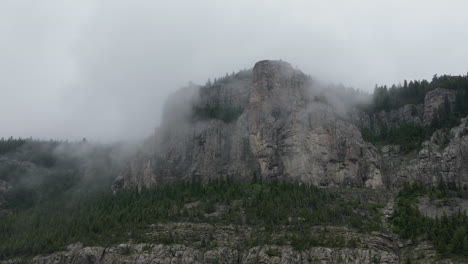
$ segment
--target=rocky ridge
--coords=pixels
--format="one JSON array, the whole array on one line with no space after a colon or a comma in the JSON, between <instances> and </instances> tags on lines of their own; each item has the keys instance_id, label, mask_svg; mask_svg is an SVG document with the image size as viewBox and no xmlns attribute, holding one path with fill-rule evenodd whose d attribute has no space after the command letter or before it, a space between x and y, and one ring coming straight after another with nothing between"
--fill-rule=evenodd
<instances>
[{"instance_id":1,"label":"rocky ridge","mask_svg":"<svg viewBox=\"0 0 468 264\"><path fill-rule=\"evenodd\" d=\"M426 183L435 184L442 180L447 182L452 181L460 183L468 183L468 118L463 118L459 126L453 128L448 131L439 130L434 133L430 140L423 142L422 147L418 152L403 155L398 146L384 146L381 151L383 164L382 167L387 180L386 185L395 187L402 186L404 182L409 182L417 180Z\"/></svg>"},{"instance_id":2,"label":"rocky ridge","mask_svg":"<svg viewBox=\"0 0 468 264\"><path fill-rule=\"evenodd\" d=\"M425 95L424 102L421 104L411 104L405 105L399 108L388 111L383 110L375 114L369 115L360 111L352 111L350 117L353 122L360 127L369 129L375 131L379 131L384 126L388 128L394 128L406 123L411 123L419 125L430 125L436 114L438 109L447 101L452 109L454 108L456 92L449 90L440 88L436 88Z\"/></svg>"},{"instance_id":3,"label":"rocky ridge","mask_svg":"<svg viewBox=\"0 0 468 264\"><path fill-rule=\"evenodd\" d=\"M231 176L238 179L250 178L255 174L266 179L277 178L310 183L321 186L355 186L378 187L383 186L378 150L363 140L358 127L338 113L326 98L321 97L310 78L287 63L280 61L261 61L255 64L251 74L241 78L234 78L223 84L201 87L197 96L184 100L202 109L228 112L232 108L241 109L240 115L229 122L215 118L187 121L185 117L193 115L193 108L183 111L176 109L177 101L168 101L172 112L182 112L178 118L170 117L163 121L161 127L153 137L153 148L140 157L135 159L118 178L113 186L114 190L136 185L140 187L169 182L178 179L187 179L199 178L203 180L221 176Z\"/></svg>"},{"instance_id":4,"label":"rocky ridge","mask_svg":"<svg viewBox=\"0 0 468 264\"><path fill-rule=\"evenodd\" d=\"M248 248L229 245L241 239L241 234L252 230L238 230L233 226L215 226L207 224L177 223L178 224L159 225L155 227L155 231L147 235L160 235L164 233L182 234L186 237L206 236L212 233L212 239L218 241L224 241L215 246L201 247L193 243L189 246L185 244L173 244L169 245L157 244L142 244L132 243L122 244L110 247L88 247L78 243L68 246L66 250L43 256L37 256L29 260L29 263L39 264L52 263L75 264L116 263L133 263L137 264L146 263L280 263L284 264L301 263L405 263L406 259L413 259L415 263L457 263L452 261L437 258L434 249L429 245L424 243L417 246L413 245L408 241L401 241L396 236L375 232L368 234L357 233L350 229L332 227L316 229L315 233L326 232L335 235L343 236L348 246L342 247L313 247L302 250L295 250L291 245L273 245L255 246ZM1 264L16 264L15 259ZM349 243L351 239L356 242Z\"/></svg>"},{"instance_id":5,"label":"rocky ridge","mask_svg":"<svg viewBox=\"0 0 468 264\"><path fill-rule=\"evenodd\" d=\"M440 107L447 101L453 109L455 101L455 92L439 88L427 92L423 105L406 105L401 108L370 115L351 107L342 111L344 101L326 95L312 79L283 61L259 61L252 70L243 72L241 76L231 76L219 82L176 94L169 100L167 113L177 113L167 116L160 128L151 139L145 152L136 157L118 177L112 187L114 191L131 186L143 187L179 180L199 179L204 180L221 176L231 176L237 179L247 179L255 175L268 179L276 178L309 183L320 186L360 186L376 188L385 187L398 188L405 181L420 181L426 183L434 183L441 179L467 183L468 163L466 159L467 142L462 133L464 121L462 125L449 133L438 131L429 141L424 143L423 148L417 155L403 155L397 146L384 146L380 150L362 139L359 127L377 131L383 126L391 128L407 122L425 126L431 123ZM208 109L213 116L206 118L193 118L194 109ZM235 109L239 114L229 121L211 112L224 112L231 113Z\"/></svg>"}]
</instances>

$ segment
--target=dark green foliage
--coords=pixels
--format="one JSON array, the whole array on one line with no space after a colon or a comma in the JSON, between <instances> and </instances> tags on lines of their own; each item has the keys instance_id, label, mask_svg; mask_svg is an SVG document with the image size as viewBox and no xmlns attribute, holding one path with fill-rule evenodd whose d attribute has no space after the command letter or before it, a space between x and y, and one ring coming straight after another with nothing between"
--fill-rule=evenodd
<instances>
[{"instance_id":1,"label":"dark green foliage","mask_svg":"<svg viewBox=\"0 0 468 264\"><path fill-rule=\"evenodd\" d=\"M0 180L1 180L9 182L19 178L24 174L26 169L22 167L17 164L7 163L0 163Z\"/></svg>"},{"instance_id":2,"label":"dark green foliage","mask_svg":"<svg viewBox=\"0 0 468 264\"><path fill-rule=\"evenodd\" d=\"M358 239L351 238L351 239L347 241L347 247L350 248L357 248L359 245Z\"/></svg>"},{"instance_id":3,"label":"dark green foliage","mask_svg":"<svg viewBox=\"0 0 468 264\"><path fill-rule=\"evenodd\" d=\"M239 116L243 113L244 109L239 106L222 103L218 101L211 101L207 102L202 100L202 102L195 104L192 108L192 112L189 118L193 121L202 121L215 119L217 120L221 120L226 123L230 123L236 121ZM253 70L242 70L238 72L230 74L226 73L224 77L219 78L215 78L213 82L209 78L204 86L200 87L201 91L215 91L221 88L225 84L233 82L250 80L252 78ZM209 94L211 92L205 92Z\"/></svg>"},{"instance_id":4,"label":"dark green foliage","mask_svg":"<svg viewBox=\"0 0 468 264\"><path fill-rule=\"evenodd\" d=\"M282 255L280 250L271 248L269 248L265 251L265 255L266 254L271 257L277 256L275 257L281 257Z\"/></svg>"},{"instance_id":5,"label":"dark green foliage","mask_svg":"<svg viewBox=\"0 0 468 264\"><path fill-rule=\"evenodd\" d=\"M61 143L57 141L41 141L29 139L25 140L20 138L16 139L11 138L7 140L1 139L0 142L0 156L3 160L0 163L0 179L11 183L15 183L21 180L23 176L27 173L27 169L30 165L21 165L25 163L33 165L43 168L50 168L56 165L57 160L54 154L54 149Z\"/></svg>"},{"instance_id":6,"label":"dark green foliage","mask_svg":"<svg viewBox=\"0 0 468 264\"><path fill-rule=\"evenodd\" d=\"M150 224L169 222L195 222L246 225L254 227L262 227L265 233L261 236L252 235L245 245L253 245L261 243L272 243L269 234L281 226L287 226L292 234L296 235L299 241L303 235L310 232L310 228L315 225L331 225L348 226L368 231L380 229L379 207L366 201L359 201L343 197L338 193L308 185L276 181L265 181L255 180L249 183L236 182L228 178L212 180L205 184L197 182L181 182L149 189L120 191L116 196L109 192L91 192L86 188L79 189L71 193L62 192L55 197L17 211L11 216L0 218L0 259L20 255L32 255L57 250L68 244L79 241L87 245L108 245L130 240L165 243L175 241L177 237L157 238L145 236ZM325 239L319 238L317 243L339 247L347 245L343 239ZM305 245L313 245L311 237ZM224 206L225 210L218 210L219 206ZM185 206L193 203L196 206Z\"/></svg>"},{"instance_id":7,"label":"dark green foliage","mask_svg":"<svg viewBox=\"0 0 468 264\"><path fill-rule=\"evenodd\" d=\"M468 75L456 76L445 75L438 77L436 74L430 82L426 80L418 81L411 81L408 83L405 79L403 86L401 84L397 85L393 85L389 88L386 86L376 86L374 90L372 108L368 110L372 112L378 112L383 110L388 111L394 109L396 109L408 104L423 104L426 93L437 88L442 88L457 91L457 97L460 99L459 106L456 110L456 112L464 115L468 114L467 108L466 104L468 100L466 93L468 92ZM465 102L465 106L463 107L461 102Z\"/></svg>"},{"instance_id":8,"label":"dark green foliage","mask_svg":"<svg viewBox=\"0 0 468 264\"><path fill-rule=\"evenodd\" d=\"M460 124L460 118L468 116L468 75L458 76L452 76L444 75L439 77L435 75L431 82L425 80L421 81L404 81L404 85L392 85L391 89L386 86L376 86L374 91L372 103L368 106L361 109L367 112L371 116L381 111L388 111L399 108L408 104L412 104L411 113L414 117L418 114L415 105L423 103L426 93L437 88L443 88L457 91L454 107L451 107L448 98L446 97L442 106L438 109L430 126L425 126L414 124L402 124L398 127L392 128L387 128L381 120L373 120L379 129L375 127L371 129L363 128L362 133L365 140L378 145L396 144L401 146L402 151L406 153L419 148L421 143L426 140L438 129L448 129Z\"/></svg>"},{"instance_id":9,"label":"dark green foliage","mask_svg":"<svg viewBox=\"0 0 468 264\"><path fill-rule=\"evenodd\" d=\"M382 126L379 133L377 133L369 129L362 129L362 134L364 139L377 145L385 145L389 144L400 145L400 149L403 153L407 153L418 148L421 144L428 136L428 134L432 134L428 130L421 126L413 123L402 123L399 127L393 128L389 128L385 126Z\"/></svg>"},{"instance_id":10,"label":"dark green foliage","mask_svg":"<svg viewBox=\"0 0 468 264\"><path fill-rule=\"evenodd\" d=\"M66 144L65 142L55 141L45 141L29 139L15 139L11 138L7 140L0 140L0 155L5 155L13 159L30 162L38 166L45 167L49 168L54 166L57 161L55 156L54 151L58 145L62 144Z\"/></svg>"},{"instance_id":11,"label":"dark green foliage","mask_svg":"<svg viewBox=\"0 0 468 264\"><path fill-rule=\"evenodd\" d=\"M6 193L5 198L7 202L5 207L10 209L17 210L28 208L45 201L56 198L58 194L66 192L77 186L80 181L78 170L59 170L55 171L49 172L47 174L36 178L27 178L27 180L37 181L35 182L18 184L13 189Z\"/></svg>"},{"instance_id":12,"label":"dark green foliage","mask_svg":"<svg viewBox=\"0 0 468 264\"><path fill-rule=\"evenodd\" d=\"M437 187L429 187L418 184L407 184L399 194L397 203L392 220L396 232L405 238L409 238L416 240L421 237L430 240L441 254L454 254L468 257L468 219L466 212L457 212L449 216L444 215L440 218L433 219L423 216L416 207L416 201L419 196L424 195L438 198L463 197L468 196L468 191L465 184L463 187L453 182L447 183L441 181Z\"/></svg>"},{"instance_id":13,"label":"dark green foliage","mask_svg":"<svg viewBox=\"0 0 468 264\"><path fill-rule=\"evenodd\" d=\"M426 92L430 91L430 84L424 80L420 82L418 81L411 81L408 85L406 81L404 86L398 85L400 86L392 85L391 89L386 86L376 86L374 90L372 108L371 112L389 111L389 110L398 108L408 104L418 104L423 103Z\"/></svg>"},{"instance_id":14,"label":"dark green foliage","mask_svg":"<svg viewBox=\"0 0 468 264\"><path fill-rule=\"evenodd\" d=\"M251 79L253 75L253 71L251 69L249 70L244 70L246 69L236 72L238 73L232 72L231 74L227 73L226 72L225 76L219 78L215 78L213 82L209 78L207 81L205 85L205 87L211 87L216 86L235 81L243 80L247 80Z\"/></svg>"},{"instance_id":15,"label":"dark green foliage","mask_svg":"<svg viewBox=\"0 0 468 264\"><path fill-rule=\"evenodd\" d=\"M347 246L346 239L342 235L338 234L334 234L330 232L325 231L318 234L313 234L309 233L303 234L297 235L299 234L294 234L291 242L292 247L296 250L304 250L308 249L312 247L322 246L327 247L336 247L341 248Z\"/></svg>"},{"instance_id":16,"label":"dark green foliage","mask_svg":"<svg viewBox=\"0 0 468 264\"><path fill-rule=\"evenodd\" d=\"M218 104L207 104L203 105L197 105L193 107L193 111L192 120L198 121L199 120L205 120L216 119L224 121L226 123L230 123L236 120L243 113L243 109L240 107L230 106Z\"/></svg>"},{"instance_id":17,"label":"dark green foliage","mask_svg":"<svg viewBox=\"0 0 468 264\"><path fill-rule=\"evenodd\" d=\"M111 147L92 145L83 142L73 143L55 141L25 140L10 140L21 142L21 145L0 156L0 179L9 183L13 188L4 195L5 202L2 207L14 210L26 209L54 199L63 193L74 192L84 189L95 191L99 191L104 188L108 189L114 177L109 159L112 151Z\"/></svg>"},{"instance_id":18,"label":"dark green foliage","mask_svg":"<svg viewBox=\"0 0 468 264\"><path fill-rule=\"evenodd\" d=\"M15 139L11 137L8 139L1 138L0 141L0 155L4 154L8 152L13 151L22 146L26 141L25 139L20 139L22 138Z\"/></svg>"},{"instance_id":19,"label":"dark green foliage","mask_svg":"<svg viewBox=\"0 0 468 264\"><path fill-rule=\"evenodd\" d=\"M459 113L453 111L450 106L447 96L445 96L444 100L444 104L439 108L435 114L434 118L431 123L430 128L430 130L434 131L438 129L445 128L450 128L459 125L460 121L459 120L460 117L464 117L465 112L463 115L459 115Z\"/></svg>"}]
</instances>

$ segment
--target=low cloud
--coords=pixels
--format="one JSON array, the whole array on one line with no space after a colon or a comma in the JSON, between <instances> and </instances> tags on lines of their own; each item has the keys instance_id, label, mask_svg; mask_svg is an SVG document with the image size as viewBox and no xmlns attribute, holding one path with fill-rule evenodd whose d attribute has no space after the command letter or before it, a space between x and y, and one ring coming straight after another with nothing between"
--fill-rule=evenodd
<instances>
[{"instance_id":1,"label":"low cloud","mask_svg":"<svg viewBox=\"0 0 468 264\"><path fill-rule=\"evenodd\" d=\"M434 74L463 74L467 72L468 51L466 47L468 19L464 12L468 7L466 1L451 1L445 4L438 1L393 1L384 3L373 1L348 1L344 3L334 3L327 1L222 1L131 1L115 0L66 2L55 0L46 2L5 0L0 5L0 74L0 89L3 101L0 105L1 137L17 136L41 138L74 139L88 138L101 141L130 140L141 139L151 134L162 119L164 103L168 95L191 81L202 84L208 79L223 76L228 72L251 68L256 61L263 59L283 59L323 82L343 83L348 86L372 92L375 83L384 84L398 83L404 79L430 78Z\"/></svg>"}]
</instances>

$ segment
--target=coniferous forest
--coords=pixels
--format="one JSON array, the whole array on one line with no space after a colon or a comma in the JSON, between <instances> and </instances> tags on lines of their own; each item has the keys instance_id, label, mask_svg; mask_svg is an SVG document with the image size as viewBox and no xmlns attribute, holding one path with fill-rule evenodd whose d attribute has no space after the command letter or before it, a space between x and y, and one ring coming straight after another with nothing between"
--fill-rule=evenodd
<instances>
[{"instance_id":1,"label":"coniferous forest","mask_svg":"<svg viewBox=\"0 0 468 264\"><path fill-rule=\"evenodd\" d=\"M450 215L443 214L442 217L431 218L421 214L416 205L418 197L428 196L432 199L445 199L457 197L468 199L468 187L466 184L462 186L454 182L445 183L441 180L437 186L425 186L419 183L406 184L399 194L394 214L391 220L394 226L395 231L403 237L416 241L420 239L426 239L432 242L441 255L448 255L453 254L468 257L468 221L467 212L458 211Z\"/></svg>"},{"instance_id":2,"label":"coniferous forest","mask_svg":"<svg viewBox=\"0 0 468 264\"><path fill-rule=\"evenodd\" d=\"M421 143L426 140L438 129L448 129L458 125L460 118L468 116L468 75L458 76L443 75L441 76L434 75L431 81L424 80L420 81L410 81L409 83L405 80L403 84L393 85L389 88L386 86L375 86L371 104L362 107L363 111L372 116L382 111L389 111L394 110L409 104L413 105L415 115L416 114L415 105L424 103L424 99L427 93L437 88L447 89L455 92L456 96L453 108L446 97L443 106L438 109L436 114L430 125L426 126L412 123L405 123L401 124L397 127L389 127L381 125L379 131L367 128L362 128L363 137L367 140L377 145L387 145L389 144L400 145L403 152L410 152L419 148ZM382 122L377 119L376 123Z\"/></svg>"},{"instance_id":3,"label":"coniferous forest","mask_svg":"<svg viewBox=\"0 0 468 264\"><path fill-rule=\"evenodd\" d=\"M135 189L123 191L115 195L109 191L91 192L84 189L78 189L68 192L63 192L42 202L24 200L22 196L11 197L10 204L16 212L11 216L0 218L0 257L4 259L20 255L32 255L56 251L71 243L79 241L88 245L110 245L129 241L168 243L166 236L157 241L144 235L151 224L170 222L193 222L244 225L264 228L271 232L280 227L286 225L292 234L301 234L313 226L324 225L346 226L368 232L381 229L379 209L382 205L361 199L353 199L345 200L343 195L329 190L320 189L314 186L278 181L264 181L255 178L250 182L245 183L226 178L213 179L205 184L198 182L182 182L139 191ZM297 249L311 244L320 245L326 242L315 239L309 240L300 236L291 242ZM60 189L70 180L68 174L53 180ZM226 206L222 213L213 217L209 216L221 206ZM270 243L257 238L253 244ZM299 222L289 222L291 217L303 220ZM186 207L192 203L196 203L195 207Z\"/></svg>"}]
</instances>

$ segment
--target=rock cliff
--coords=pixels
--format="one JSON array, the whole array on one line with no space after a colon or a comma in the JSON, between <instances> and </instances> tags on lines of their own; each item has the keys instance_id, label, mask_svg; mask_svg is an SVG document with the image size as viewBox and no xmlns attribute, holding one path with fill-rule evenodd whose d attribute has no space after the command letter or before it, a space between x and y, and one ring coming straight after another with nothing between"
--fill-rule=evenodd
<instances>
[{"instance_id":1,"label":"rock cliff","mask_svg":"<svg viewBox=\"0 0 468 264\"><path fill-rule=\"evenodd\" d=\"M169 182L178 179L191 179L198 178L202 180L222 176L231 176L239 179L250 178L254 175L268 179L277 178L310 183L322 186L357 186L378 187L383 185L378 152L372 145L365 142L356 126L336 110L331 100L320 93L316 83L300 71L283 61L261 61L256 63L252 71L245 72L240 76L230 76L213 84L196 88L194 93L184 92L185 100L181 93L169 100L165 119L151 140L147 151L133 161L112 186L114 190L130 186L147 186Z\"/></svg>"},{"instance_id":2,"label":"rock cliff","mask_svg":"<svg viewBox=\"0 0 468 264\"><path fill-rule=\"evenodd\" d=\"M447 182L451 181L464 184L468 182L468 118L464 118L459 126L453 128L448 131L439 130L434 133L431 138L423 143L421 149L417 152L404 155L401 153L398 146L384 146L382 149L383 171L386 176L388 186L397 187L401 186L405 182L419 181L428 184L437 184L441 179Z\"/></svg>"},{"instance_id":3,"label":"rock cliff","mask_svg":"<svg viewBox=\"0 0 468 264\"><path fill-rule=\"evenodd\" d=\"M351 110L350 118L357 126L375 131L380 131L384 125L387 128L393 128L398 127L402 124L407 123L411 123L423 126L427 126L430 125L436 114L438 109L447 101L447 102L452 110L454 108L456 92L455 91L439 88L437 88L427 93L424 98L424 102L420 104L408 104L396 109L394 109L387 111L383 110L379 112L370 115L356 109Z\"/></svg>"},{"instance_id":4,"label":"rock cliff","mask_svg":"<svg viewBox=\"0 0 468 264\"><path fill-rule=\"evenodd\" d=\"M168 245L143 243L139 244L133 243L120 244L112 247L94 247L84 246L80 243L69 245L66 250L47 255L34 257L27 262L35 264L58 263L62 264L129 263L139 264L144 263L277 263L288 264L311 263L357 263L361 264L380 263L394 264L405 263L407 259L413 259L415 263L457 263L437 256L433 247L426 243L415 246L408 241L403 241L395 237L376 232L369 234L357 233L351 230L344 228L329 227L326 231L322 228L318 228L315 232L328 232L328 236L335 235L343 236L349 246L343 247L314 247L298 250L289 245L271 245L255 246L247 248L237 245L230 245L241 239L239 234L243 232L251 232L251 230L237 230L232 226L214 226L207 224L180 223L157 227L167 232L183 233L185 237L190 238L201 236L207 236L212 233L212 240L216 240L217 246L201 248L192 242L190 246L182 244L174 244ZM8 262L0 262L2 264L16 264L15 259Z\"/></svg>"},{"instance_id":5,"label":"rock cliff","mask_svg":"<svg viewBox=\"0 0 468 264\"><path fill-rule=\"evenodd\" d=\"M422 120L425 125L430 125L438 108L444 105L444 103L448 103L451 109L453 109L455 101L455 97L456 95L454 91L447 90L447 89L438 88L428 92L425 97L424 104L424 112Z\"/></svg>"},{"instance_id":6,"label":"rock cliff","mask_svg":"<svg viewBox=\"0 0 468 264\"><path fill-rule=\"evenodd\" d=\"M440 107L447 103L452 110L455 103L455 91L437 88L426 93L423 104L407 105L400 108L369 115L352 106L344 107L350 100L325 91L318 83L286 62L265 60L256 63L253 69L231 75L204 86L187 88L174 94L168 101L163 122L146 144L146 149L137 156L118 177L112 187L114 191L131 186L141 187L165 183L180 179L188 180L195 179L205 180L221 176L231 176L237 179L249 179L254 175L267 179L276 178L309 183L320 186L356 186L398 188L406 181L417 181L432 184L440 180L468 183L468 171L466 119L462 119L462 124L449 131L443 130L436 131L430 140L425 142L417 153L403 154L397 146L381 146L377 148L362 139L360 129L365 128L378 132L382 127L393 128L405 123L411 123L424 127L430 125Z\"/></svg>"}]
</instances>

